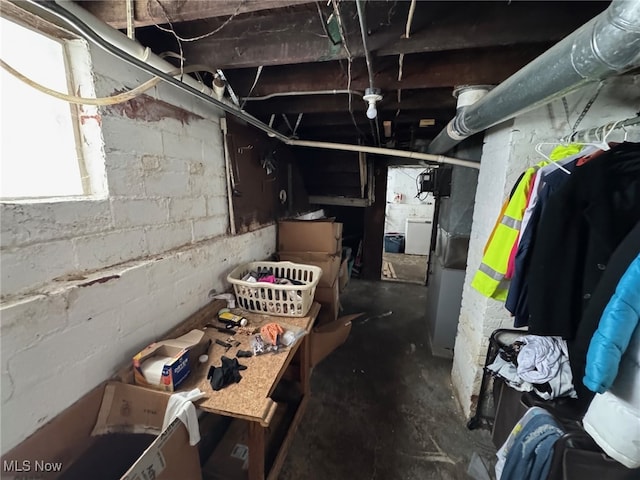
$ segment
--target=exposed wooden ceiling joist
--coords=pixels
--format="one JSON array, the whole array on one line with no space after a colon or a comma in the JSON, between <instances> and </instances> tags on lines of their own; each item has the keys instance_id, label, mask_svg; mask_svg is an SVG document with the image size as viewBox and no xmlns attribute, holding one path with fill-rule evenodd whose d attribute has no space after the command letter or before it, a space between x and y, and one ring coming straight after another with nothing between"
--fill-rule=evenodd
<instances>
[{"instance_id":1,"label":"exposed wooden ceiling joist","mask_svg":"<svg viewBox=\"0 0 640 480\"><path fill-rule=\"evenodd\" d=\"M138 27L167 23L167 17L173 22L181 22L205 18L233 15L291 6L308 3L308 0L174 0L134 0L134 24ZM77 2L94 15L115 28L121 29L127 27L126 0L86 0Z\"/></svg>"},{"instance_id":2,"label":"exposed wooden ceiling joist","mask_svg":"<svg viewBox=\"0 0 640 480\"><path fill-rule=\"evenodd\" d=\"M409 38L404 38L411 1L370 1L365 2L368 45L373 57L374 85L382 91L383 99L378 104L378 122L392 119L395 140L405 143L420 138L432 138L455 113L455 100L451 95L454 86L468 84L498 84L571 32L607 7L607 1L576 2L572 1L539 2L535 1L425 1L417 2ZM352 57L351 82L347 75L347 56L336 20L333 7L325 1L287 0L135 0L136 39L157 53L183 50L186 64L202 64L223 70L238 96L263 96L280 93L347 89L362 92L370 86L355 1L343 0L338 2L347 44ZM358 138L376 136L364 114L365 104L360 95L352 95L350 115L347 94L324 95L278 97L267 100L246 102L243 108L266 122L276 113L275 127L289 130L280 114L287 114L293 126L299 113L304 114L297 133L308 138L342 138L348 141ZM115 27L124 28L126 24L125 0L109 1L82 1L83 6ZM175 36L151 25L167 23L169 18L178 36L188 38L212 34L196 41L178 41ZM437 124L434 128L418 129L419 118L433 118ZM254 86L256 67L264 67ZM402 56L402 74L399 81L399 56Z\"/></svg>"},{"instance_id":3,"label":"exposed wooden ceiling joist","mask_svg":"<svg viewBox=\"0 0 640 480\"><path fill-rule=\"evenodd\" d=\"M516 2L508 6L499 2L479 3L455 17L450 14L437 18L428 17L415 21L414 32L409 39L403 38L404 26L400 21L373 29L368 39L369 47L376 57L392 55L455 50L553 41L558 40L575 29L600 9L598 3L588 4L580 9L561 9L551 16L543 9ZM235 19L215 36L183 45L186 58L190 63L203 63L216 68L241 68L327 61L347 58L347 53L341 44L334 44L326 35L318 16L306 11L293 10L252 18ZM186 23L176 28L182 35L193 36L200 35L216 28L222 23L220 18L204 21ZM364 52L356 19L345 15L345 22L350 24L347 37L348 48L353 57L362 57ZM374 2L375 7L389 9L388 3ZM418 11L428 9L427 2L420 2ZM468 21L468 26L460 29L460 21Z\"/></svg>"},{"instance_id":4,"label":"exposed wooden ceiling joist","mask_svg":"<svg viewBox=\"0 0 640 480\"><path fill-rule=\"evenodd\" d=\"M385 57L376 61L374 76L376 85L386 95L399 89L444 88L467 84L498 84L545 50L549 45L539 44L510 48L483 50L470 50L410 55L405 57L403 79L399 82L397 78L397 58ZM259 96L277 92L306 91L330 89L345 89L348 83L346 69L337 62L325 62L321 63L270 67L264 69L252 95ZM248 93L256 71L239 69L225 72L237 94L243 96ZM351 89L363 91L369 84L364 60L359 60L353 63Z\"/></svg>"}]
</instances>

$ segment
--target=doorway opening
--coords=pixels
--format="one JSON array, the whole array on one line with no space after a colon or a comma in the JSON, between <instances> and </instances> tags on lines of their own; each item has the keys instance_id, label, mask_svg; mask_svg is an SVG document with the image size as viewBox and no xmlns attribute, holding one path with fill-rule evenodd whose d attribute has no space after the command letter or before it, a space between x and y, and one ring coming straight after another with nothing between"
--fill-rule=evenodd
<instances>
[{"instance_id":1,"label":"doorway opening","mask_svg":"<svg viewBox=\"0 0 640 480\"><path fill-rule=\"evenodd\" d=\"M426 280L429 256L431 249L431 242L435 203L432 193L418 193L419 176L425 169L420 166L390 166L388 170L386 198L383 258L381 276L381 280L415 283L424 285Z\"/></svg>"}]
</instances>

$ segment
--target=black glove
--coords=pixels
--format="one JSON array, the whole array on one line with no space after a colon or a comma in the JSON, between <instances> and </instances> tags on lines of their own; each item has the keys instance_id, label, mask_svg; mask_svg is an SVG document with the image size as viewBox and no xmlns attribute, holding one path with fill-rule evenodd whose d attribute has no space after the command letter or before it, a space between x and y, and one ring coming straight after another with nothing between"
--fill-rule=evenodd
<instances>
[{"instance_id":1,"label":"black glove","mask_svg":"<svg viewBox=\"0 0 640 480\"><path fill-rule=\"evenodd\" d=\"M223 356L221 358L222 366L220 367L211 366L207 375L207 379L209 380L213 390L217 391L232 383L238 383L242 378L239 372L246 369L247 367L239 364L237 358L230 359L230 358Z\"/></svg>"}]
</instances>

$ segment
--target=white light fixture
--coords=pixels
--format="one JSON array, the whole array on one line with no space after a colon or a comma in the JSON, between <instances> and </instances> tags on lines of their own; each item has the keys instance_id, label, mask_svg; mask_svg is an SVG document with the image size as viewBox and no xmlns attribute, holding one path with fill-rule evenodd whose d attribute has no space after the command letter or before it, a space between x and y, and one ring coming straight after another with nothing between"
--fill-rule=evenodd
<instances>
[{"instance_id":1,"label":"white light fixture","mask_svg":"<svg viewBox=\"0 0 640 480\"><path fill-rule=\"evenodd\" d=\"M377 112L376 103L382 100L382 96L379 89L371 88L366 88L363 98L364 101L368 102L368 107L366 112L366 116L370 119L375 119L377 116Z\"/></svg>"}]
</instances>

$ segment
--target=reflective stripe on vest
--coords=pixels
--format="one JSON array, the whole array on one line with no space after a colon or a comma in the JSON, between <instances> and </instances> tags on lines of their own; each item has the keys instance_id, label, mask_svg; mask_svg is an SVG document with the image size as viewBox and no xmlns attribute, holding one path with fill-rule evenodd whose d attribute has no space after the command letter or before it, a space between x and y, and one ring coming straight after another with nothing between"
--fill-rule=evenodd
<instances>
[{"instance_id":1,"label":"reflective stripe on vest","mask_svg":"<svg viewBox=\"0 0 640 480\"><path fill-rule=\"evenodd\" d=\"M482 262L472 281L472 287L487 297L502 301L506 300L509 282L505 277L511 252L517 240L526 207L531 180L536 171L547 162L542 163L528 169L517 186L505 210L503 215L486 247Z\"/></svg>"}]
</instances>

